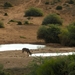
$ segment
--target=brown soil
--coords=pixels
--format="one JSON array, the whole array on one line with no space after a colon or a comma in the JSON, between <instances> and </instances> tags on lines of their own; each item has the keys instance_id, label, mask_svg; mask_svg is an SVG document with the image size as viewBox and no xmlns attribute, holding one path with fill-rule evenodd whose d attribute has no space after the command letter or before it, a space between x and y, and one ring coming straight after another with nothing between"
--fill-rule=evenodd
<instances>
[{"instance_id":1,"label":"brown soil","mask_svg":"<svg viewBox=\"0 0 75 75\"><path fill-rule=\"evenodd\" d=\"M74 9L75 11L74 5L71 5L67 6L64 4L68 4L64 2L67 0L62 1L64 0L61 1L63 2L59 2L53 5L49 4L51 5L45 5L45 1L43 0L28 0L30 1L26 0L0 0L0 20L3 21L5 28L1 28L0 31L0 44L15 43L36 43L45 44L44 41L40 40L37 39L37 32L39 28L41 25L42 21L47 14L52 13L56 13L60 14L61 17L64 21L63 26L65 26L71 22L74 21L75 17L75 14ZM24 53L23 55L21 51L5 51L7 52L3 51L5 52L0 52L0 64L1 62L4 66L4 68L22 67L23 67L29 63L33 58L31 57L27 57L27 54ZM58 52L63 51L61 52L70 51L74 51L74 48L65 48L60 45L54 44L48 44L48 48L46 48L43 50L41 49L40 51L40 49L36 51L32 51L33 53L44 52L56 52L60 51ZM42 9L44 13L44 16L42 17L30 17L33 19L28 20L27 17L24 17L24 11L26 11L29 7L33 7L31 6L37 7ZM32 24L26 25L17 25L17 23L15 22L9 22L10 20L21 21L23 23L25 23L23 22L27 20ZM5 9L2 7L4 2L9 2L14 5L12 6L14 7L8 8L10 9ZM59 10L55 10L55 8L57 5L61 5L63 6L63 10L57 11ZM4 16L4 13L8 13L8 16ZM50 1L52 0L48 0Z\"/></svg>"}]
</instances>

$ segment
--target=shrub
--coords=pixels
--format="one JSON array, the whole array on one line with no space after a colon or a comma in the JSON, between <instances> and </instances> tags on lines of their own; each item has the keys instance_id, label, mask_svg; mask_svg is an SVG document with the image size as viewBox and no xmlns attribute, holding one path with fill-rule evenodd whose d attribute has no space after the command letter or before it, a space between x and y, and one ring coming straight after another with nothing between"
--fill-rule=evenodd
<instances>
[{"instance_id":1,"label":"shrub","mask_svg":"<svg viewBox=\"0 0 75 75\"><path fill-rule=\"evenodd\" d=\"M69 46L75 46L75 23L70 24L69 26L62 30L60 35L59 35L61 43L64 45Z\"/></svg>"},{"instance_id":2,"label":"shrub","mask_svg":"<svg viewBox=\"0 0 75 75\"><path fill-rule=\"evenodd\" d=\"M75 75L75 71L73 71L68 74L70 75Z\"/></svg>"},{"instance_id":3,"label":"shrub","mask_svg":"<svg viewBox=\"0 0 75 75\"><path fill-rule=\"evenodd\" d=\"M25 13L26 18L28 16L33 16L38 17L39 16L43 16L43 13L40 9L36 8L32 8L28 9Z\"/></svg>"},{"instance_id":4,"label":"shrub","mask_svg":"<svg viewBox=\"0 0 75 75\"><path fill-rule=\"evenodd\" d=\"M72 61L68 66L69 72L75 71L75 60L74 62Z\"/></svg>"},{"instance_id":5,"label":"shrub","mask_svg":"<svg viewBox=\"0 0 75 75\"><path fill-rule=\"evenodd\" d=\"M8 14L6 13L4 13L4 16L8 16Z\"/></svg>"},{"instance_id":6,"label":"shrub","mask_svg":"<svg viewBox=\"0 0 75 75\"><path fill-rule=\"evenodd\" d=\"M37 34L37 38L40 39L46 40L44 41L47 43L59 43L59 39L58 35L60 34L60 28L59 27L54 25L50 25L49 27L42 27L38 30Z\"/></svg>"},{"instance_id":7,"label":"shrub","mask_svg":"<svg viewBox=\"0 0 75 75\"><path fill-rule=\"evenodd\" d=\"M61 16L59 16L56 14L49 14L49 15L45 17L42 23L42 25L55 24L57 24L62 25L62 21L60 17Z\"/></svg>"},{"instance_id":8,"label":"shrub","mask_svg":"<svg viewBox=\"0 0 75 75\"><path fill-rule=\"evenodd\" d=\"M58 10L62 10L62 6L57 6L56 9Z\"/></svg>"},{"instance_id":9,"label":"shrub","mask_svg":"<svg viewBox=\"0 0 75 75\"><path fill-rule=\"evenodd\" d=\"M68 28L70 41L69 44L71 46L75 46L75 25L73 24L71 25L69 25Z\"/></svg>"},{"instance_id":10,"label":"shrub","mask_svg":"<svg viewBox=\"0 0 75 75\"><path fill-rule=\"evenodd\" d=\"M11 20L8 22L17 22L15 20Z\"/></svg>"},{"instance_id":11,"label":"shrub","mask_svg":"<svg viewBox=\"0 0 75 75\"><path fill-rule=\"evenodd\" d=\"M17 21L18 25L22 25L22 22L18 21L18 23Z\"/></svg>"},{"instance_id":12,"label":"shrub","mask_svg":"<svg viewBox=\"0 0 75 75\"><path fill-rule=\"evenodd\" d=\"M4 28L4 26L3 22L0 21L0 28Z\"/></svg>"},{"instance_id":13,"label":"shrub","mask_svg":"<svg viewBox=\"0 0 75 75\"><path fill-rule=\"evenodd\" d=\"M13 6L9 3L9 2L5 2L4 4L4 8L8 8Z\"/></svg>"},{"instance_id":14,"label":"shrub","mask_svg":"<svg viewBox=\"0 0 75 75\"><path fill-rule=\"evenodd\" d=\"M28 20L27 22L26 20L24 23L25 26L25 24L29 24Z\"/></svg>"},{"instance_id":15,"label":"shrub","mask_svg":"<svg viewBox=\"0 0 75 75\"><path fill-rule=\"evenodd\" d=\"M75 1L71 0L67 3L72 4L74 4L74 2Z\"/></svg>"},{"instance_id":16,"label":"shrub","mask_svg":"<svg viewBox=\"0 0 75 75\"><path fill-rule=\"evenodd\" d=\"M45 4L48 5L49 5L49 1L46 1Z\"/></svg>"},{"instance_id":17,"label":"shrub","mask_svg":"<svg viewBox=\"0 0 75 75\"><path fill-rule=\"evenodd\" d=\"M45 61L45 63L40 66L37 70L37 75L65 75L64 72L65 74L65 69L67 69L66 64L64 58L62 61L62 58L55 58L57 59L50 58L50 59ZM66 70L66 72L67 72L67 71Z\"/></svg>"},{"instance_id":18,"label":"shrub","mask_svg":"<svg viewBox=\"0 0 75 75\"><path fill-rule=\"evenodd\" d=\"M65 29L61 29L61 33L59 34L60 42L61 44L67 46L69 42L70 38L69 40L69 32L67 28L63 28Z\"/></svg>"}]
</instances>

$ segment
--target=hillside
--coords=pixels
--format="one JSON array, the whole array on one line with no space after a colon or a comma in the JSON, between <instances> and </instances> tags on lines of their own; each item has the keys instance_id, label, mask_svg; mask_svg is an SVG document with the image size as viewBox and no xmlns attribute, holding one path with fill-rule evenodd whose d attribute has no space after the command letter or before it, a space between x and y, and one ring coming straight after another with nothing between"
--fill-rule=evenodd
<instances>
[{"instance_id":1,"label":"hillside","mask_svg":"<svg viewBox=\"0 0 75 75\"><path fill-rule=\"evenodd\" d=\"M65 26L74 21L75 21L75 12L74 14L75 8L75 4L69 4L68 1L70 0L63 0L65 1L61 0L12 0L14 1L10 0L0 0L0 19L4 24L5 28L0 29L0 41L1 45L3 43L32 43L39 42L41 41L37 40L36 36L38 35L36 34L38 29L40 26L44 17L48 14L51 13L56 13L60 15L63 20L63 26ZM32 17L32 19L28 20L27 17L24 17L25 12L24 14L24 12L29 8L31 7L35 7L39 8L44 12L44 16L42 17ZM28 25L17 25L17 23L15 22L10 22L11 20L23 22L21 23L24 23L24 21L28 21L32 24ZM7 8L9 9L4 9L4 7L3 6L5 2L7 2L11 3L13 7ZM56 10L57 5L58 6L60 5L62 6L62 10ZM4 16L5 13L9 14L7 15L9 16ZM46 4L46 2L49 2L49 4Z\"/></svg>"}]
</instances>

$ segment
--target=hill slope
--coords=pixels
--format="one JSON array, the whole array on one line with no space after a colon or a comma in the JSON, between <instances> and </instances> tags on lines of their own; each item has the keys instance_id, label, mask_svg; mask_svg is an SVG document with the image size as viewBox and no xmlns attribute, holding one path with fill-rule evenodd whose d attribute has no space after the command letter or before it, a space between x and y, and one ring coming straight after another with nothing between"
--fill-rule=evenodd
<instances>
[{"instance_id":1,"label":"hill slope","mask_svg":"<svg viewBox=\"0 0 75 75\"><path fill-rule=\"evenodd\" d=\"M37 34L36 34L38 29L41 24L43 19L47 14L52 13L56 13L60 15L63 20L63 26L65 26L74 21L75 21L75 12L74 14L75 9L75 5L73 4L69 4L68 1L70 0L63 0L65 1L61 0L60 1L58 0L45 0L47 1L43 0L0 0L0 20L3 21L3 22L5 26L5 28L1 29L0 30L0 43L26 43L24 42L31 43L38 42L37 37L36 39ZM29 8L31 7L36 7L41 9L42 11L43 9L44 15L43 17L32 17L32 19L28 20L27 17L24 17L24 12ZM28 21L32 24L28 25L17 25L17 23L15 22L9 22L12 20L16 21L20 21L20 22L24 23L24 21ZM5 2L8 2L12 4L13 6L13 7L6 9L3 8L3 6ZM63 9L61 10L56 10L56 7L59 5L61 5ZM9 14L7 15L9 16L4 16L5 13ZM49 2L49 4L46 4L46 2Z\"/></svg>"}]
</instances>

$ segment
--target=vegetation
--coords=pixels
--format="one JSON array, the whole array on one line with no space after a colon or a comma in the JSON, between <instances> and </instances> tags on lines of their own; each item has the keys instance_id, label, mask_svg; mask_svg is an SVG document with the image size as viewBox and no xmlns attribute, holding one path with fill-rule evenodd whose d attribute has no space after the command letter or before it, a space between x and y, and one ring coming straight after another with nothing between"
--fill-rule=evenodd
<instances>
[{"instance_id":1,"label":"vegetation","mask_svg":"<svg viewBox=\"0 0 75 75\"><path fill-rule=\"evenodd\" d=\"M62 10L62 6L58 6L57 5L56 10Z\"/></svg>"},{"instance_id":2,"label":"vegetation","mask_svg":"<svg viewBox=\"0 0 75 75\"><path fill-rule=\"evenodd\" d=\"M25 12L25 16L27 17L28 16L32 16L36 17L43 16L43 12L39 9L37 8L33 8L33 7L29 9Z\"/></svg>"},{"instance_id":3,"label":"vegetation","mask_svg":"<svg viewBox=\"0 0 75 75\"><path fill-rule=\"evenodd\" d=\"M28 24L27 25L30 23L27 21L26 22L25 20L24 25Z\"/></svg>"},{"instance_id":4,"label":"vegetation","mask_svg":"<svg viewBox=\"0 0 75 75\"><path fill-rule=\"evenodd\" d=\"M61 39L60 38L61 44L68 46L75 46L75 22L69 25L69 26L62 30L60 35L59 35Z\"/></svg>"},{"instance_id":5,"label":"vegetation","mask_svg":"<svg viewBox=\"0 0 75 75\"><path fill-rule=\"evenodd\" d=\"M49 1L46 1L45 4L48 5L49 5Z\"/></svg>"},{"instance_id":6,"label":"vegetation","mask_svg":"<svg viewBox=\"0 0 75 75\"><path fill-rule=\"evenodd\" d=\"M5 2L3 7L6 8L12 7L12 4L8 2Z\"/></svg>"},{"instance_id":7,"label":"vegetation","mask_svg":"<svg viewBox=\"0 0 75 75\"><path fill-rule=\"evenodd\" d=\"M4 13L4 16L8 16L8 14L6 13Z\"/></svg>"},{"instance_id":8,"label":"vegetation","mask_svg":"<svg viewBox=\"0 0 75 75\"><path fill-rule=\"evenodd\" d=\"M58 35L60 34L60 28L58 26L51 24L53 25L47 26L43 26L40 28L39 29L37 33L37 37L38 39L42 39L46 41L44 42L51 43L59 43L59 39Z\"/></svg>"},{"instance_id":9,"label":"vegetation","mask_svg":"<svg viewBox=\"0 0 75 75\"><path fill-rule=\"evenodd\" d=\"M58 57L60 56L54 58L52 57L44 58L39 61L37 58L35 63L34 61L33 64L30 66L29 67L30 71L29 74L26 75L61 75L59 74L64 75L74 75L75 73L75 63L74 65L75 59L75 55L67 55L69 56L64 56L60 57L62 56ZM41 60L42 63L40 63ZM63 60L62 61L62 59L63 59ZM38 63L39 63L39 64L38 65Z\"/></svg>"},{"instance_id":10,"label":"vegetation","mask_svg":"<svg viewBox=\"0 0 75 75\"><path fill-rule=\"evenodd\" d=\"M22 22L20 21L16 22L19 24L17 25L22 25Z\"/></svg>"},{"instance_id":11,"label":"vegetation","mask_svg":"<svg viewBox=\"0 0 75 75\"><path fill-rule=\"evenodd\" d=\"M56 14L49 14L49 15L45 17L42 23L42 25L55 24L63 25L62 24L62 19L60 18L61 17Z\"/></svg>"},{"instance_id":12,"label":"vegetation","mask_svg":"<svg viewBox=\"0 0 75 75\"><path fill-rule=\"evenodd\" d=\"M4 28L4 26L3 22L0 21L0 28Z\"/></svg>"},{"instance_id":13,"label":"vegetation","mask_svg":"<svg viewBox=\"0 0 75 75\"><path fill-rule=\"evenodd\" d=\"M75 1L71 0L67 3L72 4L74 4L74 2Z\"/></svg>"},{"instance_id":14,"label":"vegetation","mask_svg":"<svg viewBox=\"0 0 75 75\"><path fill-rule=\"evenodd\" d=\"M10 74L4 71L3 66L4 65L0 64L0 75L10 75Z\"/></svg>"},{"instance_id":15,"label":"vegetation","mask_svg":"<svg viewBox=\"0 0 75 75\"><path fill-rule=\"evenodd\" d=\"M61 43L62 45L69 46L75 46L75 22L73 23L68 26L64 28L62 27L57 26L59 25L52 24L45 26L41 26L38 31L37 33L37 37L38 39L42 39L47 43Z\"/></svg>"}]
</instances>

